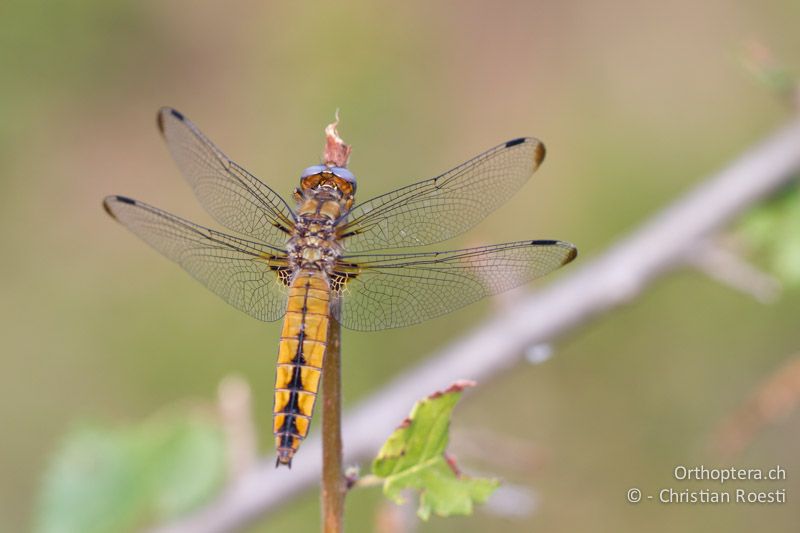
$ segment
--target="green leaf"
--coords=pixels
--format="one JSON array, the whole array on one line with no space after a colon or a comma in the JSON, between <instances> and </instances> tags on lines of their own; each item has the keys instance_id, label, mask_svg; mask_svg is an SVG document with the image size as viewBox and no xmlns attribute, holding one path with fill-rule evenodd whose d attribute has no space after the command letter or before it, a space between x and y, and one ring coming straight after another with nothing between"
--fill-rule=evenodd
<instances>
[{"instance_id":1,"label":"green leaf","mask_svg":"<svg viewBox=\"0 0 800 533\"><path fill-rule=\"evenodd\" d=\"M384 479L383 490L386 496L398 503L403 503L402 492L408 488L420 491L418 514L423 520L427 520L433 512L440 516L472 514L473 502L483 503L500 484L495 479L471 478L460 473L453 460L446 455L452 411L466 386L474 386L473 382L459 381L445 391L435 393L415 404L409 417L395 430L382 447L372 466L373 474Z\"/></svg>"},{"instance_id":2,"label":"green leaf","mask_svg":"<svg viewBox=\"0 0 800 533\"><path fill-rule=\"evenodd\" d=\"M788 286L800 287L800 231L800 184L793 182L775 196L749 212L740 223L739 230L741 234L755 251L758 257L764 259L770 271Z\"/></svg>"},{"instance_id":3,"label":"green leaf","mask_svg":"<svg viewBox=\"0 0 800 533\"><path fill-rule=\"evenodd\" d=\"M222 431L214 423L178 416L152 419L136 426L112 428L88 425L71 430L54 456L45 475L37 516L37 532L52 533L130 531L157 520L175 516L203 502L216 491L223 481L225 463Z\"/></svg>"}]
</instances>

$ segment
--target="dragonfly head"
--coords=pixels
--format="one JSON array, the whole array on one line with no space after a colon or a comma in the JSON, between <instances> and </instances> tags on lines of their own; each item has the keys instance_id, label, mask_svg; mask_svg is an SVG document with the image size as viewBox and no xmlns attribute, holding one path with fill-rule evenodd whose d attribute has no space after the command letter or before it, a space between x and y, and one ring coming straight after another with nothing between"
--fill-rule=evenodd
<instances>
[{"instance_id":1,"label":"dragonfly head","mask_svg":"<svg viewBox=\"0 0 800 533\"><path fill-rule=\"evenodd\" d=\"M355 177L347 168L324 165L316 165L306 168L302 173L300 179L301 190L306 190L317 189L323 187L331 188L340 191L343 200L351 200L355 194L357 185Z\"/></svg>"}]
</instances>

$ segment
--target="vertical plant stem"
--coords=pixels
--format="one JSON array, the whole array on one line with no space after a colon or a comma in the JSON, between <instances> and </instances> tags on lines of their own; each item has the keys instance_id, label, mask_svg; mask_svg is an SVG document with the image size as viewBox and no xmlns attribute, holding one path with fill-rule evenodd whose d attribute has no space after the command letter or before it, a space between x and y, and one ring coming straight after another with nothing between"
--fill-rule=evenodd
<instances>
[{"instance_id":1,"label":"vertical plant stem","mask_svg":"<svg viewBox=\"0 0 800 533\"><path fill-rule=\"evenodd\" d=\"M338 315L340 301L335 297L331 303L331 316L327 344L327 351L323 364L322 387L323 391L322 416L322 484L321 496L323 533L339 533L343 531L343 524L345 489L341 432L341 324L333 317Z\"/></svg>"},{"instance_id":2,"label":"vertical plant stem","mask_svg":"<svg viewBox=\"0 0 800 533\"><path fill-rule=\"evenodd\" d=\"M341 303L337 295L332 294L330 306L330 319L326 353L323 365L322 385L323 395L322 422L322 478L321 497L323 533L339 533L343 531L344 500L346 491L343 467L343 457L341 431L341 325L336 318L341 310ZM340 137L337 130L339 118L337 109L336 120L325 128L326 142L322 161L327 165L346 167L352 149Z\"/></svg>"}]
</instances>

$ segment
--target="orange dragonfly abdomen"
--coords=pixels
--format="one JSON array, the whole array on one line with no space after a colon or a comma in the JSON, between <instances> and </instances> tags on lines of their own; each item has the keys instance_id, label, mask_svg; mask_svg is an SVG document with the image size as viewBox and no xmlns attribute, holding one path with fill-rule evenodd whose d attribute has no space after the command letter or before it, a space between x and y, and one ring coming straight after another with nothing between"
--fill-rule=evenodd
<instances>
[{"instance_id":1,"label":"orange dragonfly abdomen","mask_svg":"<svg viewBox=\"0 0 800 533\"><path fill-rule=\"evenodd\" d=\"M274 406L274 432L279 464L290 465L293 456L307 435L319 387L324 356L326 351L329 322L329 306L331 291L327 276L319 270L308 269L299 271L290 285L287 309L280 341L276 375Z\"/></svg>"}]
</instances>

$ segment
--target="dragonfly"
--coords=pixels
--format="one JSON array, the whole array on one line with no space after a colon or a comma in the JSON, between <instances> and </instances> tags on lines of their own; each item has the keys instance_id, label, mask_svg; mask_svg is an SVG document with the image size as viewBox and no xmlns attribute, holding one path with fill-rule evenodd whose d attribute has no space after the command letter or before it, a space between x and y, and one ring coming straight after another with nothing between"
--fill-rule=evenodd
<instances>
[{"instance_id":1,"label":"dragonfly","mask_svg":"<svg viewBox=\"0 0 800 533\"><path fill-rule=\"evenodd\" d=\"M293 192L294 208L262 181L226 156L186 116L171 108L162 108L157 115L157 125L178 167L207 213L237 236L204 227L137 200L117 195L104 198L104 207L108 214L234 307L264 322L283 320L277 360L273 413L273 431L277 454L276 465L291 466L292 459L308 433L319 387L331 319L352 330L371 331L409 326L443 315L487 296L514 288L571 262L577 255L576 246L560 240L531 240L445 251L402 251L407 248L434 244L464 233L514 195L545 159L545 145L533 138L519 138L500 144L440 175L408 185L359 204L355 202L357 181L345 164L328 161L306 168L300 175L300 186Z\"/></svg>"}]
</instances>

